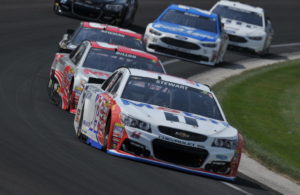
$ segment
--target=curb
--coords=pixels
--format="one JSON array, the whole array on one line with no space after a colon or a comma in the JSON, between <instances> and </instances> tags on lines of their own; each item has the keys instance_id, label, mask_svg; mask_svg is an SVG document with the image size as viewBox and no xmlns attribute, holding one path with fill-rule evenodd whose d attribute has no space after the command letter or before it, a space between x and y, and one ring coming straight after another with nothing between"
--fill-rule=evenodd
<instances>
[{"instance_id":1,"label":"curb","mask_svg":"<svg viewBox=\"0 0 300 195\"><path fill-rule=\"evenodd\" d=\"M189 78L189 79L212 86L219 82L224 80L230 77L241 74L245 71L261 67L272 65L276 63L285 62L289 60L300 59L300 52L294 52L296 53L282 54L272 59L253 59L241 61L235 63L231 65L227 65L213 69L209 71L195 75ZM272 171L266 167L262 165L257 161L251 158L244 153L243 153L239 169L240 172L277 191L283 194L296 195L300 194L300 186L292 181Z\"/></svg>"}]
</instances>

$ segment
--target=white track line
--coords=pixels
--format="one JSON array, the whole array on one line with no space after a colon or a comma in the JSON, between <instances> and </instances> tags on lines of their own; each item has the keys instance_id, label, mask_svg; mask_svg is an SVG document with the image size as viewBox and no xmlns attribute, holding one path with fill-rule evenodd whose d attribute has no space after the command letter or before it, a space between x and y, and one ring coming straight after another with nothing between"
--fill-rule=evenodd
<instances>
[{"instance_id":1,"label":"white track line","mask_svg":"<svg viewBox=\"0 0 300 195\"><path fill-rule=\"evenodd\" d=\"M232 184L227 182L220 182L228 186L229 187L230 187L246 195L254 195L250 193Z\"/></svg>"},{"instance_id":2,"label":"white track line","mask_svg":"<svg viewBox=\"0 0 300 195\"><path fill-rule=\"evenodd\" d=\"M286 44L279 44L271 45L271 48L278 48L283 47L296 46L300 46L300 43L288 43ZM164 66L175 63L181 61L177 59L171 59L173 60L168 60L164 62L162 62Z\"/></svg>"}]
</instances>

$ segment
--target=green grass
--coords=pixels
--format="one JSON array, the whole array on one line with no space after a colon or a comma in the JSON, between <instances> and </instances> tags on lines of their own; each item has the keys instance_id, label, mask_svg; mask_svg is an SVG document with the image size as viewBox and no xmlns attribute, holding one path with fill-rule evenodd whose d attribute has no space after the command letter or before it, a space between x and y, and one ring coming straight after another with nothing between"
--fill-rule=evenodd
<instances>
[{"instance_id":1,"label":"green grass","mask_svg":"<svg viewBox=\"0 0 300 195\"><path fill-rule=\"evenodd\" d=\"M245 139L245 149L250 155L256 158L269 167L300 181L300 60L296 60L285 63L282 63L246 72L241 75L233 77L217 84L213 88L226 114L227 118L231 125L235 127L241 132Z\"/></svg>"}]
</instances>

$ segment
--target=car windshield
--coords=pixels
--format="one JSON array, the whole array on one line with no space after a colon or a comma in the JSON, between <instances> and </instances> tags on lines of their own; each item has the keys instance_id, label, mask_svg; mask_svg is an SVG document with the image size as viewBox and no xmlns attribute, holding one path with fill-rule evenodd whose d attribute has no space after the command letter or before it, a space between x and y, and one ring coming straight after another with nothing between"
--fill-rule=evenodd
<instances>
[{"instance_id":1,"label":"car windshield","mask_svg":"<svg viewBox=\"0 0 300 195\"><path fill-rule=\"evenodd\" d=\"M82 41L87 40L104 42L112 44L125 46L131 48L140 50L144 50L143 44L141 40L136 38L117 33L93 28L81 28L81 30L72 38L71 43L74 45L79 45Z\"/></svg>"},{"instance_id":2,"label":"car windshield","mask_svg":"<svg viewBox=\"0 0 300 195\"><path fill-rule=\"evenodd\" d=\"M223 120L222 116L213 95L209 92L179 84L161 80L157 79L147 78L143 77L131 76L122 94L122 98L139 102L144 103L160 106L168 108L182 111L195 114L200 115L214 119Z\"/></svg>"},{"instance_id":3,"label":"car windshield","mask_svg":"<svg viewBox=\"0 0 300 195\"><path fill-rule=\"evenodd\" d=\"M162 16L160 20L162 21L180 25L190 27L197 29L199 29L210 32L217 33L217 29L216 18L211 18L194 14L192 14L187 12L183 12L178 10L169 10Z\"/></svg>"},{"instance_id":4,"label":"car windshield","mask_svg":"<svg viewBox=\"0 0 300 195\"><path fill-rule=\"evenodd\" d=\"M85 61L83 65L83 67L96 69L105 71L109 72L113 72L114 71L120 67L127 67L140 69L153 71L156 72L164 73L164 71L159 61L141 57L134 55L120 52L112 50L101 49L95 48L91 48Z\"/></svg>"},{"instance_id":5,"label":"car windshield","mask_svg":"<svg viewBox=\"0 0 300 195\"><path fill-rule=\"evenodd\" d=\"M219 14L221 17L230 19L244 22L250 24L258 26L263 26L263 23L262 16L255 12L250 12L246 10L237 9L237 8L220 5L218 5L213 11L213 13Z\"/></svg>"}]
</instances>

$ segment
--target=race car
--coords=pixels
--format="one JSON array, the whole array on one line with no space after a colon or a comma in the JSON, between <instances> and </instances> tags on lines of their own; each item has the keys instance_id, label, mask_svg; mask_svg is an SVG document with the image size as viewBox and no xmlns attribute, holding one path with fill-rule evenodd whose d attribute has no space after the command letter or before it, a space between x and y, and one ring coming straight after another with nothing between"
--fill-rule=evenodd
<instances>
[{"instance_id":1,"label":"race car","mask_svg":"<svg viewBox=\"0 0 300 195\"><path fill-rule=\"evenodd\" d=\"M119 26L128 26L132 24L134 20L134 17L138 7L138 0L54 0L53 9L56 14L68 16L78 18L83 20L94 21L98 22L111 24Z\"/></svg>"},{"instance_id":2,"label":"race car","mask_svg":"<svg viewBox=\"0 0 300 195\"><path fill-rule=\"evenodd\" d=\"M237 2L229 1L225 0L221 0L215 4L211 10L212 13L218 14L221 18L221 20L224 25L224 29L229 36L229 45L235 47L250 50L260 55L266 55L269 51L270 47L274 33L270 19L266 17L263 9L258 7L254 7L249 5Z\"/></svg>"},{"instance_id":3,"label":"race car","mask_svg":"<svg viewBox=\"0 0 300 195\"><path fill-rule=\"evenodd\" d=\"M205 85L188 80L164 74L129 68L120 68L111 75L102 85L96 84L86 84L80 97L74 121L74 127L76 135L87 144L105 151L110 154L118 156L197 174L204 175L226 180L234 180L236 176L243 146L243 139L236 129L229 125L213 92Z\"/></svg>"},{"instance_id":4,"label":"race car","mask_svg":"<svg viewBox=\"0 0 300 195\"><path fill-rule=\"evenodd\" d=\"M51 67L49 85L48 83L50 101L63 109L75 113L78 100L84 86L84 84L88 82L101 83L109 77L111 73L121 66L130 67L164 73L166 73L161 63L157 57L142 51L128 48L121 46L112 45L107 43L91 41L83 41L71 54L57 53Z\"/></svg>"},{"instance_id":5,"label":"race car","mask_svg":"<svg viewBox=\"0 0 300 195\"><path fill-rule=\"evenodd\" d=\"M146 46L146 50L153 53L164 54L162 55L172 56L197 63L209 65L214 65L222 62L228 43L228 36L223 32L220 20L217 15L200 9L181 5L171 5L152 23L148 24L144 37L144 39Z\"/></svg>"},{"instance_id":6,"label":"race car","mask_svg":"<svg viewBox=\"0 0 300 195\"><path fill-rule=\"evenodd\" d=\"M127 47L140 50L144 50L142 39L142 35L129 30L105 24L96 23L92 22L81 22L79 26L75 31L70 29L68 29L66 34L64 34L62 39L59 44L59 52L64 52L68 53L75 49L82 41L87 40L103 42L109 43L117 45L121 45Z\"/></svg>"}]
</instances>

